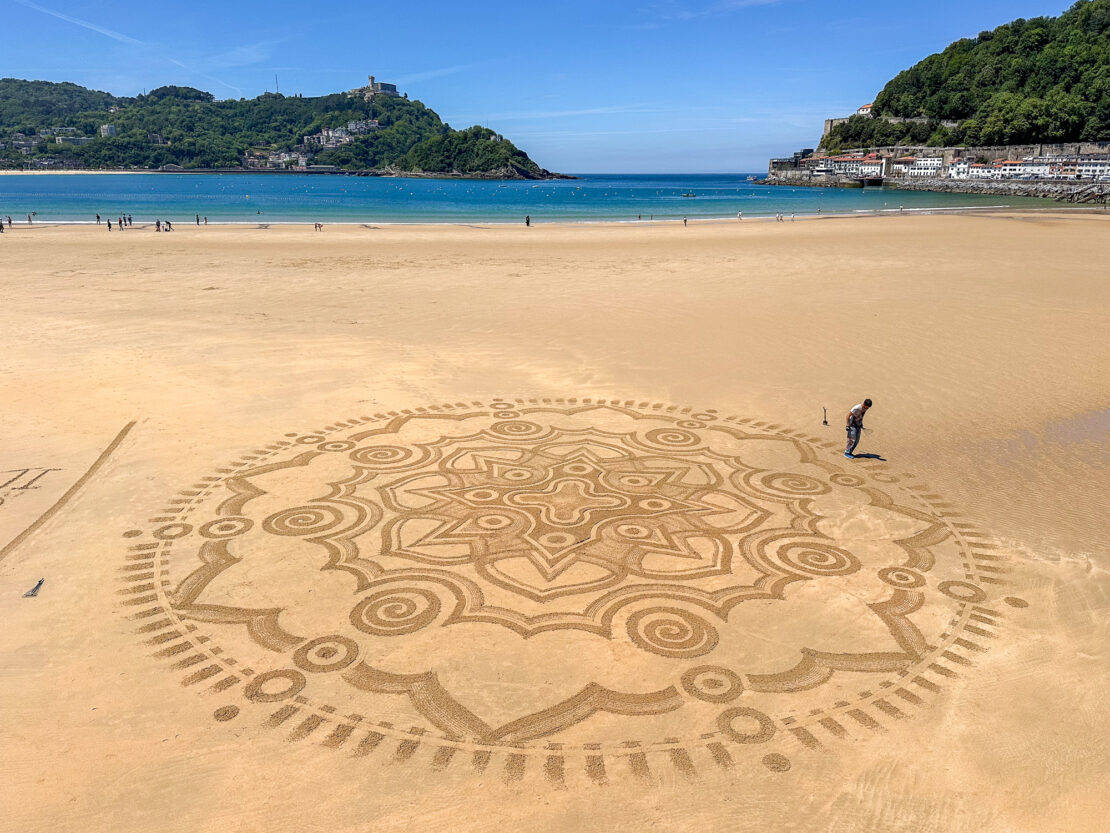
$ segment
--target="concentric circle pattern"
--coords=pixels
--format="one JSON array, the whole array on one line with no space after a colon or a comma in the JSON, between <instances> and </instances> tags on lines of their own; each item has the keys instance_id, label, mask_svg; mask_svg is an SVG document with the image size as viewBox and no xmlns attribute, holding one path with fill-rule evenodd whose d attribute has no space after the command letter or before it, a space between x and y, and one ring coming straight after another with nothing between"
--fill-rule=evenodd
<instances>
[{"instance_id":1,"label":"concentric circle pattern","mask_svg":"<svg viewBox=\"0 0 1110 833\"><path fill-rule=\"evenodd\" d=\"M1025 604L1004 587L1004 552L986 536L951 514L925 484L876 462L843 460L834 440L719 413L641 402L509 398L368 415L288 435L222 466L173 498L142 537L127 533L129 579L146 582L124 602L143 638L194 687L226 699L212 714L221 723L253 716L295 740L354 750L353 760L387 746L398 759L423 754L435 769L465 757L478 770L495 760L514 778L529 767L561 780L573 758L592 779L604 782L617 767L638 778L656 767L752 766L776 774L800 765L802 757L905 718L966 671L997 635L1003 607L1018 612Z\"/></svg>"}]
</instances>

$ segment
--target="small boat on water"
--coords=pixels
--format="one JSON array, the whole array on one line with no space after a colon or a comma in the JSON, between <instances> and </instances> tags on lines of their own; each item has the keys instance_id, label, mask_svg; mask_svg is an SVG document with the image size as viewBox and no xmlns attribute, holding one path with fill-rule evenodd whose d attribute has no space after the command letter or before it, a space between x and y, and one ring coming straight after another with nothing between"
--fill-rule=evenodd
<instances>
[{"instance_id":1,"label":"small boat on water","mask_svg":"<svg viewBox=\"0 0 1110 833\"><path fill-rule=\"evenodd\" d=\"M698 194L694 193L690 192L691 193L683 193L682 192L681 197L686 198L696 198Z\"/></svg>"}]
</instances>

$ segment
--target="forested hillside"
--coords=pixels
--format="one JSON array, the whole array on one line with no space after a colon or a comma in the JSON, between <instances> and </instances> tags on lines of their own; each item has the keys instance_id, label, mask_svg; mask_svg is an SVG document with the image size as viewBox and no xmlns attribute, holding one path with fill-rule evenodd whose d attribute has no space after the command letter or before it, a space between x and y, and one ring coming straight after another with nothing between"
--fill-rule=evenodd
<instances>
[{"instance_id":1,"label":"forested hillside","mask_svg":"<svg viewBox=\"0 0 1110 833\"><path fill-rule=\"evenodd\" d=\"M1016 20L972 39L959 40L940 53L930 56L893 78L874 99L873 118L855 116L825 137L821 146L834 150L845 147L889 145L901 142L937 145L993 145L1047 142L1110 140L1110 0L1081 0L1061 16ZM925 118L926 123L891 123L882 117ZM943 128L939 122L949 120L961 122L957 128Z\"/></svg>"},{"instance_id":2,"label":"forested hillside","mask_svg":"<svg viewBox=\"0 0 1110 833\"><path fill-rule=\"evenodd\" d=\"M134 98L122 98L72 85L0 78L0 144L0 166L19 167L30 164L98 169L154 169L168 165L192 168L239 167L249 153L289 151L308 154L312 163L355 171L387 168L402 172L477 174L534 177L550 176L511 142L483 127L455 131L421 102L383 95L365 98L341 93L317 97L285 96L268 92L254 99L217 100L209 93L187 87L164 87ZM352 121L376 123L363 135L352 136L342 147L326 148L303 144L306 137L327 128L340 128ZM99 136L101 125L112 125L115 136ZM56 128L67 128L62 144L55 141ZM20 149L31 143L28 154Z\"/></svg>"}]
</instances>

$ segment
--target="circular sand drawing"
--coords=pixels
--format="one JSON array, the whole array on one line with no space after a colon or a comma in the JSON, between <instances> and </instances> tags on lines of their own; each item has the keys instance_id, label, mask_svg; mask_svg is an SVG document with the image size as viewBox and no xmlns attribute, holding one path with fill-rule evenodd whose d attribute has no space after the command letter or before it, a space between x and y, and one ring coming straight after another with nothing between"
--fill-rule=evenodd
<instances>
[{"instance_id":1,"label":"circular sand drawing","mask_svg":"<svg viewBox=\"0 0 1110 833\"><path fill-rule=\"evenodd\" d=\"M532 767L559 784L574 770L604 782L616 768L646 779L660 765L691 773L702 767L760 766L775 772L790 768L798 754L872 732L908 715L970 666L998 632L1002 604L1021 605L1003 591L1002 553L922 485L873 461L843 460L835 444L769 424L658 404L593 400L514 399L487 403L462 403L361 417L291 435L218 469L172 500L146 531L130 530L126 604L143 636L191 685L216 693L213 717L222 722L254 716L294 740L309 740L354 753L402 759L423 755L439 769L460 760L481 769L496 761L511 780Z\"/></svg>"}]
</instances>

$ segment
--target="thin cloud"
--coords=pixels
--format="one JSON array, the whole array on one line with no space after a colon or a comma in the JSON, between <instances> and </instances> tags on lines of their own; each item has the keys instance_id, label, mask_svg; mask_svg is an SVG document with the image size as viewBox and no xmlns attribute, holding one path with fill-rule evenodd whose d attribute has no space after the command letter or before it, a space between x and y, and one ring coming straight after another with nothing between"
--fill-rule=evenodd
<instances>
[{"instance_id":1,"label":"thin cloud","mask_svg":"<svg viewBox=\"0 0 1110 833\"><path fill-rule=\"evenodd\" d=\"M778 4L783 0L717 0L711 3L694 5L676 0L666 0L648 5L641 13L645 19L639 26L643 28L654 28L665 22L684 22L727 15L744 9Z\"/></svg>"},{"instance_id":2,"label":"thin cloud","mask_svg":"<svg viewBox=\"0 0 1110 833\"><path fill-rule=\"evenodd\" d=\"M621 105L601 106L592 108L557 110L494 114L483 116L487 120L512 121L543 120L547 119L596 115L604 115L624 113L646 113L663 112L658 109L644 104L635 104L631 105Z\"/></svg>"},{"instance_id":3,"label":"thin cloud","mask_svg":"<svg viewBox=\"0 0 1110 833\"><path fill-rule=\"evenodd\" d=\"M480 65L476 63L470 63L428 70L407 74L396 78L394 82L399 85L405 85L461 73Z\"/></svg>"},{"instance_id":4,"label":"thin cloud","mask_svg":"<svg viewBox=\"0 0 1110 833\"><path fill-rule=\"evenodd\" d=\"M44 7L30 0L13 0L18 4L63 21L94 32L119 42L147 50L156 50L155 46L151 44L97 24ZM228 88L242 96L242 89L215 77L199 71L176 59L162 55L164 59L177 66L204 79Z\"/></svg>"},{"instance_id":5,"label":"thin cloud","mask_svg":"<svg viewBox=\"0 0 1110 833\"><path fill-rule=\"evenodd\" d=\"M267 61L271 56L275 48L283 42L281 38L240 45L206 58L204 63L215 68L231 68L255 65Z\"/></svg>"},{"instance_id":6,"label":"thin cloud","mask_svg":"<svg viewBox=\"0 0 1110 833\"><path fill-rule=\"evenodd\" d=\"M120 42L147 48L148 44L142 41L113 30L95 24L39 5L29 0L14 0L19 4L31 9L100 34Z\"/></svg>"}]
</instances>

